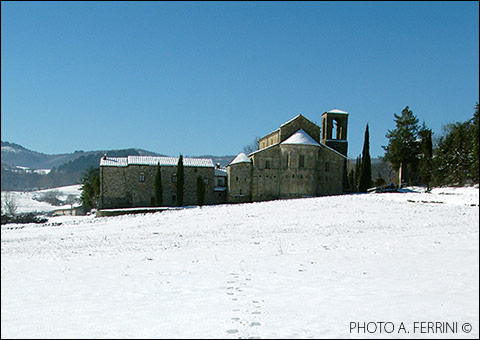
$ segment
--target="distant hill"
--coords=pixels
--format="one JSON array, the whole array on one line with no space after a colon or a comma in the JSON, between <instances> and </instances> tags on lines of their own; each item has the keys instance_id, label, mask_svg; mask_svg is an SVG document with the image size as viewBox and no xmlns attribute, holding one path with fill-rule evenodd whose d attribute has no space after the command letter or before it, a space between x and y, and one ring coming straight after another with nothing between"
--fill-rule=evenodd
<instances>
[{"instance_id":1,"label":"distant hill","mask_svg":"<svg viewBox=\"0 0 480 340\"><path fill-rule=\"evenodd\" d=\"M105 153L109 156L114 157L124 157L128 155L139 156L166 156L166 155L135 148L115 150L77 151L71 153L51 155L30 150L18 144L2 141L1 144L1 190L20 190L24 191L46 189L55 187L71 185L79 183L83 172L91 166L98 167L100 159ZM215 164L218 163L224 168L235 156L216 156L208 155L206 156L190 156L188 157L207 158L211 158Z\"/></svg>"},{"instance_id":2,"label":"distant hill","mask_svg":"<svg viewBox=\"0 0 480 340\"><path fill-rule=\"evenodd\" d=\"M50 169L63 166L67 163L72 162L82 157L84 164L90 162L88 166L99 162L101 156L105 153L113 156L118 155L125 155L129 152L133 155L144 155L161 156L161 154L139 149L106 150L86 151L76 151L72 153L50 155L30 150L18 144L1 141L1 154L2 164L13 166L27 167L31 169ZM70 172L73 168L71 167L80 166L74 170L82 170L82 161L80 161L62 169L66 170L70 168ZM92 161L96 158L95 162Z\"/></svg>"}]
</instances>

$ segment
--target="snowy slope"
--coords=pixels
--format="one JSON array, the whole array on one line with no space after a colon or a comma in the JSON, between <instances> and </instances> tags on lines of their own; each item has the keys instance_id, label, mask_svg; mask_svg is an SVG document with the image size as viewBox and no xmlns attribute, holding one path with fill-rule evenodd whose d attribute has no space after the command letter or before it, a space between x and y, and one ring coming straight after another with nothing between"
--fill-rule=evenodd
<instances>
[{"instance_id":1,"label":"snowy slope","mask_svg":"<svg viewBox=\"0 0 480 340\"><path fill-rule=\"evenodd\" d=\"M62 206L55 206L50 204L46 202L42 202L34 199L34 197L40 197L46 193L54 191L58 193L58 198L64 202L69 195L74 195L78 198L80 198L81 190L81 185L72 185L70 186L60 187L35 191L29 191L25 192L19 191L10 191L11 194L16 203L17 207L17 213L38 212L47 212L63 208L71 208L70 204Z\"/></svg>"},{"instance_id":2,"label":"snowy slope","mask_svg":"<svg viewBox=\"0 0 480 340\"><path fill-rule=\"evenodd\" d=\"M144 215L97 218L88 216L51 218L46 225L2 226L1 313L1 337L66 338L208 338L384 338L385 334L350 334L350 322L391 321L397 326L403 322L411 334L389 334L388 338L479 338L479 231L478 188L434 189L432 194L418 192L350 195L195 208ZM413 334L414 321L471 323L473 328L470 334Z\"/></svg>"}]
</instances>

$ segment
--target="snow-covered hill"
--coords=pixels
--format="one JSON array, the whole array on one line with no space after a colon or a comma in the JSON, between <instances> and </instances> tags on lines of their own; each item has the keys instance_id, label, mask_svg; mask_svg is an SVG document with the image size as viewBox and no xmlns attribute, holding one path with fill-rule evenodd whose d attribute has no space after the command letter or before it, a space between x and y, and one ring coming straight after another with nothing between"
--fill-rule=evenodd
<instances>
[{"instance_id":1,"label":"snow-covered hill","mask_svg":"<svg viewBox=\"0 0 480 340\"><path fill-rule=\"evenodd\" d=\"M72 185L70 186L60 187L49 189L34 191L23 192L19 191L13 191L9 192L17 207L17 213L22 213L33 212L44 213L63 208L71 208L70 203L62 206L55 206L46 202L39 201L38 199L48 193L55 192L59 199L60 200L65 201L69 195L73 195L79 200L81 192L81 185Z\"/></svg>"},{"instance_id":2,"label":"snow-covered hill","mask_svg":"<svg viewBox=\"0 0 480 340\"><path fill-rule=\"evenodd\" d=\"M479 338L479 192L478 188L436 189L430 194L421 192L351 195L196 208L142 215L95 218L90 216L52 218L44 225L2 225L1 236L2 267L1 272L1 338L259 338ZM391 322L396 327L393 334L350 333L351 322L382 322ZM457 322L457 334L420 333L414 322ZM471 333L465 334L460 327L466 322L472 325ZM409 334L397 333L402 322Z\"/></svg>"}]
</instances>

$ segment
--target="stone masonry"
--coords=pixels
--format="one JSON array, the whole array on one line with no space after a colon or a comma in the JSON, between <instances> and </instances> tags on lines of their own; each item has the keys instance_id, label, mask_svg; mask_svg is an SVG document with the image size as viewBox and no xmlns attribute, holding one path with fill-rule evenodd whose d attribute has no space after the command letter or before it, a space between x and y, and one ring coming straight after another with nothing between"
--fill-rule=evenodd
<instances>
[{"instance_id":1,"label":"stone masonry","mask_svg":"<svg viewBox=\"0 0 480 340\"><path fill-rule=\"evenodd\" d=\"M157 168L153 161L151 165L131 164L126 164L122 163L122 166L115 166L108 163L106 159L103 165L100 166L100 179L101 187L99 209L114 208L141 207L150 207L154 206L154 185ZM213 204L218 202L214 194L214 166L210 159L211 166L186 166L184 158L184 205L198 205L196 188L197 184L197 177L201 177L204 181L205 185L205 204ZM163 202L162 206L175 206L177 203L176 190L176 181L177 165L164 165L160 167L162 180Z\"/></svg>"}]
</instances>

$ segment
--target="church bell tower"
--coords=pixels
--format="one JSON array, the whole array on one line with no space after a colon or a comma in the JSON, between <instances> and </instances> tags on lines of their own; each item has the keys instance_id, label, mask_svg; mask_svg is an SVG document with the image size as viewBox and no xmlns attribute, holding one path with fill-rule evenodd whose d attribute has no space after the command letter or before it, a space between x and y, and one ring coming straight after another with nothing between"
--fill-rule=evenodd
<instances>
[{"instance_id":1,"label":"church bell tower","mask_svg":"<svg viewBox=\"0 0 480 340\"><path fill-rule=\"evenodd\" d=\"M349 113L338 109L333 109L322 114L322 127L321 142L326 145L334 149L340 153L347 157L348 146L347 137L348 114Z\"/></svg>"}]
</instances>

